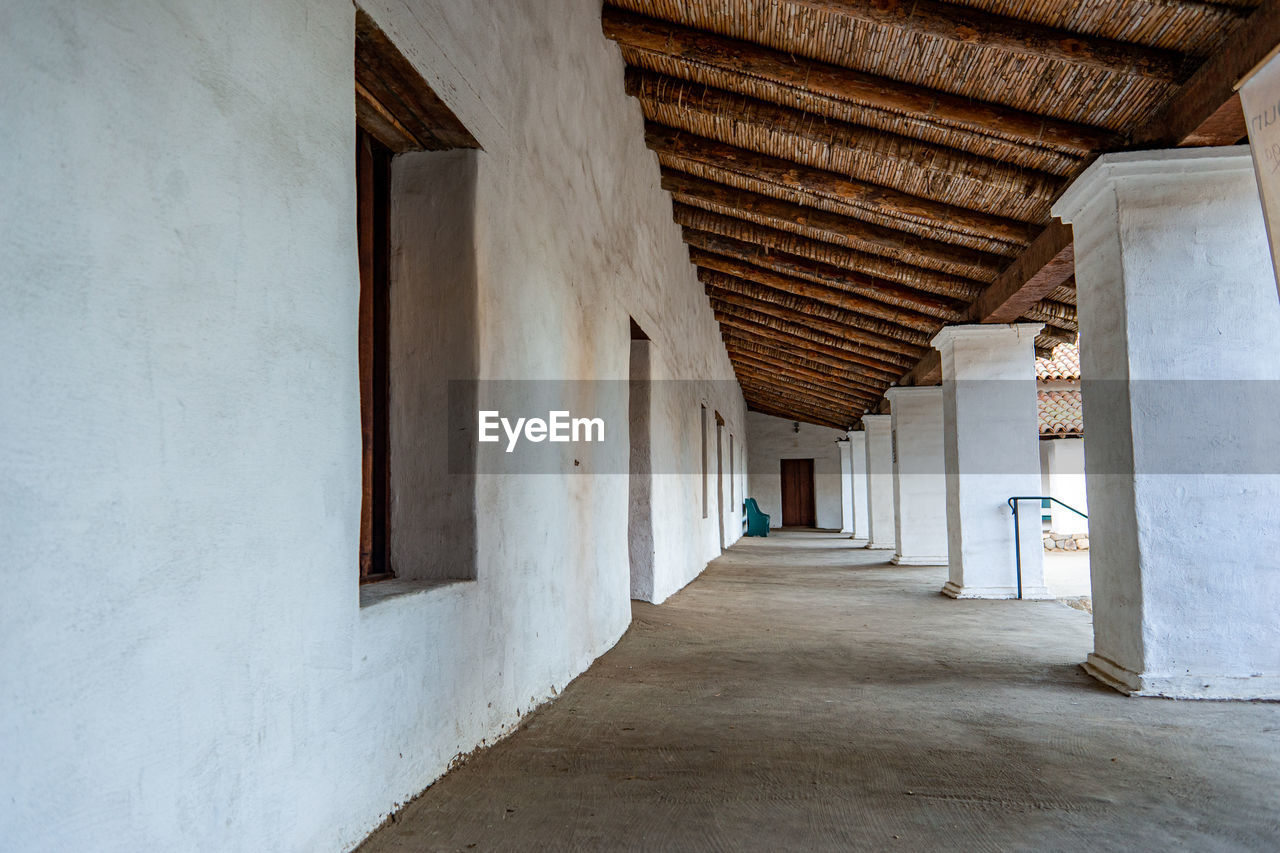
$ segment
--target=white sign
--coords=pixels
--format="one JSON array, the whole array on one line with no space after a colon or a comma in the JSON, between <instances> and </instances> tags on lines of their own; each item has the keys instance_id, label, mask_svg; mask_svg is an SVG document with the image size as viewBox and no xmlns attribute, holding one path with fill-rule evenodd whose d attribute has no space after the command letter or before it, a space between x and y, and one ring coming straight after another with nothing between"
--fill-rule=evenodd
<instances>
[{"instance_id":1,"label":"white sign","mask_svg":"<svg viewBox=\"0 0 1280 853\"><path fill-rule=\"evenodd\" d=\"M1273 267L1280 289L1280 191L1280 54L1274 54L1246 77L1239 89L1248 129L1249 139L1272 253Z\"/></svg>"}]
</instances>

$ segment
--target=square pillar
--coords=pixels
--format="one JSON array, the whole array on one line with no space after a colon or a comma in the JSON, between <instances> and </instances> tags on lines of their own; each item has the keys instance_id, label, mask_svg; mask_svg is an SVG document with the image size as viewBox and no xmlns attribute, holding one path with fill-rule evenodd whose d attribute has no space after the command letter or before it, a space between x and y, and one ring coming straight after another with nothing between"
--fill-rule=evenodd
<instances>
[{"instance_id":1,"label":"square pillar","mask_svg":"<svg viewBox=\"0 0 1280 853\"><path fill-rule=\"evenodd\" d=\"M942 389L936 386L924 387L891 388L885 393L891 404L895 509L895 554L891 562L902 565L946 565L948 561L945 464L944 459Z\"/></svg>"},{"instance_id":2,"label":"square pillar","mask_svg":"<svg viewBox=\"0 0 1280 853\"><path fill-rule=\"evenodd\" d=\"M862 420L864 427L867 480L868 542L866 547L870 549L895 549L895 526L892 430L890 415L863 415Z\"/></svg>"},{"instance_id":3,"label":"square pillar","mask_svg":"<svg viewBox=\"0 0 1280 853\"><path fill-rule=\"evenodd\" d=\"M862 431L850 431L848 435L850 445L851 467L851 484L853 512L853 525L852 538L856 547L865 546L869 540L868 488L866 448L866 433Z\"/></svg>"},{"instance_id":4,"label":"square pillar","mask_svg":"<svg viewBox=\"0 0 1280 853\"><path fill-rule=\"evenodd\" d=\"M1053 207L1053 214L1073 225L1081 334L1082 390L1088 446L1085 456L1094 616L1094 650L1083 667L1095 678L1127 694L1196 698L1280 698L1280 561L1273 536L1280 497L1280 470L1276 465L1280 319L1267 236L1248 146L1109 154L1095 161Z\"/></svg>"},{"instance_id":5,"label":"square pillar","mask_svg":"<svg viewBox=\"0 0 1280 853\"><path fill-rule=\"evenodd\" d=\"M846 439L837 441L840 460L842 522L841 533L852 534L853 530L853 506L851 454L850 442Z\"/></svg>"},{"instance_id":6,"label":"square pillar","mask_svg":"<svg viewBox=\"0 0 1280 853\"><path fill-rule=\"evenodd\" d=\"M1014 520L1007 500L1016 496L1038 497L1042 494L1034 342L1042 323L999 324L944 327L931 343L941 354L946 466L946 507L949 547L949 578L941 592L954 598L1017 598L1046 598L1051 597L1044 585L1040 500L1019 502L1019 543L1015 551Z\"/></svg>"}]
</instances>

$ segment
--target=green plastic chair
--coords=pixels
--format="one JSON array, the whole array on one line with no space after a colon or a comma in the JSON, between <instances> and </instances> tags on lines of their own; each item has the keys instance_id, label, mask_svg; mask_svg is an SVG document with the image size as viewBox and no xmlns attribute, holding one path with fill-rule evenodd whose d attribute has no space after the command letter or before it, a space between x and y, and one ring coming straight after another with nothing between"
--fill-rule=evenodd
<instances>
[{"instance_id":1,"label":"green plastic chair","mask_svg":"<svg viewBox=\"0 0 1280 853\"><path fill-rule=\"evenodd\" d=\"M756 500L748 497L744 502L744 509L747 519L748 527L746 535L768 537L770 516L761 512L758 507Z\"/></svg>"}]
</instances>

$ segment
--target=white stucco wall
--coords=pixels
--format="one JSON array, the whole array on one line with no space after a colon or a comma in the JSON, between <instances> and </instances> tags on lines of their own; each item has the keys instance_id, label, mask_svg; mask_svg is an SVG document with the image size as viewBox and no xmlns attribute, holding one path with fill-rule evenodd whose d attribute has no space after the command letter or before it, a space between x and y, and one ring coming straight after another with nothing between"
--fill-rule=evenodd
<instances>
[{"instance_id":1,"label":"white stucco wall","mask_svg":"<svg viewBox=\"0 0 1280 853\"><path fill-rule=\"evenodd\" d=\"M1041 493L1055 498L1087 515L1088 511L1086 488L1084 439L1076 437L1040 441L1043 464L1043 476L1048 485L1048 490ZM1059 533L1088 533L1088 520L1058 504L1051 504L1051 518L1050 529Z\"/></svg>"},{"instance_id":2,"label":"white stucco wall","mask_svg":"<svg viewBox=\"0 0 1280 853\"><path fill-rule=\"evenodd\" d=\"M840 530L842 523L840 451L836 442L846 435L841 431L804 423L799 423L799 433L795 427L796 422L753 412L747 414L749 454L750 490L747 495L756 499L762 512L770 515L770 527L782 527L781 482L781 459L814 458L814 487L817 528Z\"/></svg>"},{"instance_id":3,"label":"white stucco wall","mask_svg":"<svg viewBox=\"0 0 1280 853\"><path fill-rule=\"evenodd\" d=\"M354 846L394 808L438 777L454 757L502 735L614 643L629 623L626 474L478 477L475 581L428 586L362 608L356 580L361 467L356 358L357 306L352 58L354 7L346 0L26 4L2 16L0 72L11 92L0 121L4 169L0 333L0 572L6 592L0 599L0 797L5 848L24 850L338 851ZM630 314L653 336L654 361L664 376L707 381L706 402L723 414L743 451L746 414L706 299L689 265L634 103L624 96L619 52L601 36L596 0L524 0L495 4L370 1L369 11L485 147L475 158L474 235L479 372L484 378L627 378ZM694 456L654 483L655 557L664 590L684 584L720 551L716 518L702 519ZM667 455L689 457L699 399L654 412L654 443Z\"/></svg>"}]
</instances>

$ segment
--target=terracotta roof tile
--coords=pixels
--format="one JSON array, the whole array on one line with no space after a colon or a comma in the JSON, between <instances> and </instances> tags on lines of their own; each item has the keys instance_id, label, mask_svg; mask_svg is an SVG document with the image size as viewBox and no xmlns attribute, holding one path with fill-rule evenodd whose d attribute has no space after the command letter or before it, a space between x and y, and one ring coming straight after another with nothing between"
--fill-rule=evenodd
<instances>
[{"instance_id":1,"label":"terracotta roof tile","mask_svg":"<svg viewBox=\"0 0 1280 853\"><path fill-rule=\"evenodd\" d=\"M1083 434L1083 422L1081 392L1076 390L1046 391L1038 391L1039 429L1041 436L1078 436Z\"/></svg>"},{"instance_id":2,"label":"terracotta roof tile","mask_svg":"<svg viewBox=\"0 0 1280 853\"><path fill-rule=\"evenodd\" d=\"M1036 371L1037 379L1043 381L1072 380L1080 380L1081 376L1078 344L1063 343L1058 345L1053 351L1052 356L1047 358L1042 357L1036 359Z\"/></svg>"}]
</instances>

